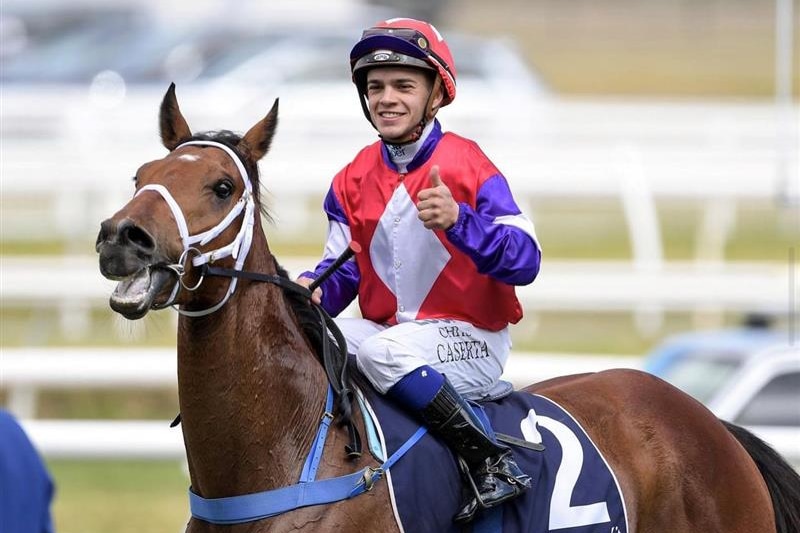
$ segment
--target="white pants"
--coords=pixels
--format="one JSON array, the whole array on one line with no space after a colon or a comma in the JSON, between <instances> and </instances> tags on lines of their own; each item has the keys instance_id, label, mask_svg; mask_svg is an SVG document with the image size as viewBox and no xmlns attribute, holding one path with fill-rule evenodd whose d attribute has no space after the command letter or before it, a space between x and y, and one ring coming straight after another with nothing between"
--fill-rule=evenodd
<instances>
[{"instance_id":1,"label":"white pants","mask_svg":"<svg viewBox=\"0 0 800 533\"><path fill-rule=\"evenodd\" d=\"M445 375L459 393L468 399L479 400L491 395L495 389L509 355L511 346L510 336L507 328L497 332L480 329L466 322L454 320L432 319L406 322L393 326L385 326L362 318L337 318L336 322L348 342L348 351L356 356L359 369L383 395L403 377L420 366L428 365Z\"/></svg>"}]
</instances>

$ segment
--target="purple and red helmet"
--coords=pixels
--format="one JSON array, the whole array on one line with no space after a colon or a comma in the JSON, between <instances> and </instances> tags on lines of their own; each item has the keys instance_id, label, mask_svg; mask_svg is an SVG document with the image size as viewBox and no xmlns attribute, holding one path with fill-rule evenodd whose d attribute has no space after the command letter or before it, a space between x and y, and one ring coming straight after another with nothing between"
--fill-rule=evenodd
<instances>
[{"instance_id":1,"label":"purple and red helmet","mask_svg":"<svg viewBox=\"0 0 800 533\"><path fill-rule=\"evenodd\" d=\"M379 23L363 32L361 38L352 49L350 55L351 70L354 82L358 88L360 94L366 94L366 72L369 68L381 66L404 66L432 70L438 74L444 88L444 99L441 105L446 105L454 100L456 93L456 73L454 61L447 43L432 24L409 18L394 18Z\"/></svg>"}]
</instances>

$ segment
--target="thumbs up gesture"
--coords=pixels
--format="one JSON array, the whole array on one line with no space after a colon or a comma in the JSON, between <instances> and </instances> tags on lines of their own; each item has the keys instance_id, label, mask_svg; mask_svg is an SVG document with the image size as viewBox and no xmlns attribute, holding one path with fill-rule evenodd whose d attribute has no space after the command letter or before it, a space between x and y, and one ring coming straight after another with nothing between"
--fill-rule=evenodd
<instances>
[{"instance_id":1,"label":"thumbs up gesture","mask_svg":"<svg viewBox=\"0 0 800 533\"><path fill-rule=\"evenodd\" d=\"M421 190L417 196L418 217L427 229L433 229L446 230L453 226L458 218L459 206L452 196L450 189L444 184L439 174L439 166L433 166L430 171L429 176L431 187Z\"/></svg>"}]
</instances>

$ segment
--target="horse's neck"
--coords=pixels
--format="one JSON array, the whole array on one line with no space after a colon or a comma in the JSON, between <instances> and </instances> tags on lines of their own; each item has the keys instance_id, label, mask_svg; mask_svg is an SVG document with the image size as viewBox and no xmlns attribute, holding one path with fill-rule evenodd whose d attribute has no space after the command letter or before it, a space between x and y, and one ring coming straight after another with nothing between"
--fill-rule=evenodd
<instances>
[{"instance_id":1,"label":"horse's neck","mask_svg":"<svg viewBox=\"0 0 800 533\"><path fill-rule=\"evenodd\" d=\"M248 283L241 279L236 292L221 309L203 318L181 318L179 326L178 353L179 392L183 429L193 490L204 497L222 497L280 487L296 482L313 438L322 412L327 388L323 370L311 354L280 288L268 283ZM274 272L271 255L253 251L260 260L249 260L246 269L262 272Z\"/></svg>"}]
</instances>

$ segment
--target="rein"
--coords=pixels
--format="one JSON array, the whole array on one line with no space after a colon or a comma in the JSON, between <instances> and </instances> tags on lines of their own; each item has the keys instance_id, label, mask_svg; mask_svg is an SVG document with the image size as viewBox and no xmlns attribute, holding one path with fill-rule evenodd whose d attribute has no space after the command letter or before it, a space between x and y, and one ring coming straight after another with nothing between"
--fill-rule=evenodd
<instances>
[{"instance_id":1,"label":"rein","mask_svg":"<svg viewBox=\"0 0 800 533\"><path fill-rule=\"evenodd\" d=\"M253 281L271 283L279 286L285 291L296 294L307 300L319 318L322 329L321 336L322 349L321 360L327 375L329 383L339 401L339 409L341 414L342 424L347 426L350 439L350 444L345 447L347 455L352 458L360 456L362 452L362 445L360 436L352 419L352 405L353 393L348 384L347 352L346 341L341 331L329 314L319 305L310 300L313 291L282 276L217 267L206 264L202 268L202 276L210 276L229 277L235 279L241 278Z\"/></svg>"},{"instance_id":2,"label":"rein","mask_svg":"<svg viewBox=\"0 0 800 533\"><path fill-rule=\"evenodd\" d=\"M212 266L205 263L202 268L202 276L216 276L247 279L252 281L272 283L287 291L305 298L317 313L322 325L322 362L328 376L329 386L325 409L315 438L297 484L266 491L235 496L209 499L201 497L189 489L190 510L193 517L218 525L231 525L251 522L275 516L303 507L333 503L355 497L372 489L391 467L423 437L427 430L423 425L399 448L377 468L370 467L342 476L316 481L316 475L322 456L329 426L333 417L333 398L338 395L343 423L347 425L351 443L345 447L349 458L360 457L362 446L360 436L351 417L352 413L351 403L353 394L348 385L346 355L346 340L337 325L323 308L311 300L312 290L281 276ZM332 266L327 275L348 258L343 257ZM332 349L328 331L332 335L337 349Z\"/></svg>"}]
</instances>

